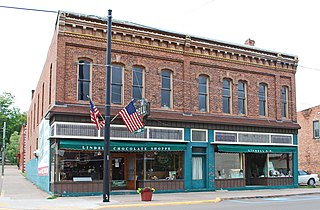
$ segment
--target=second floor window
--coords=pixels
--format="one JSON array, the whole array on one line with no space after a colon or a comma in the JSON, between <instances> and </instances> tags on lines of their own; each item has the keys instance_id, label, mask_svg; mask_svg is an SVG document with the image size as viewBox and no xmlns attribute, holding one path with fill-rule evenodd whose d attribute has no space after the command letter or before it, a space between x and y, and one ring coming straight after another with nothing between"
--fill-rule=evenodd
<instances>
[{"instance_id":1,"label":"second floor window","mask_svg":"<svg viewBox=\"0 0 320 210\"><path fill-rule=\"evenodd\" d=\"M319 121L314 121L313 123L313 127L314 133L313 131L314 137L315 138L319 138L320 137L319 134Z\"/></svg>"},{"instance_id":2,"label":"second floor window","mask_svg":"<svg viewBox=\"0 0 320 210\"><path fill-rule=\"evenodd\" d=\"M80 60L78 64L78 100L89 100L87 96L88 95L90 95L90 79L91 73L90 75L91 69L91 63L89 62L84 60Z\"/></svg>"},{"instance_id":3,"label":"second floor window","mask_svg":"<svg viewBox=\"0 0 320 210\"><path fill-rule=\"evenodd\" d=\"M171 72L167 70L163 70L161 75L162 80L161 93L161 107L168 108L172 107L171 106L171 102L172 86L171 76Z\"/></svg>"},{"instance_id":4,"label":"second floor window","mask_svg":"<svg viewBox=\"0 0 320 210\"><path fill-rule=\"evenodd\" d=\"M208 101L207 92L207 85L208 81L207 77L203 76L199 76L198 81L198 95L199 111L204 112L208 111L207 110L207 103L208 105L207 99Z\"/></svg>"},{"instance_id":5,"label":"second floor window","mask_svg":"<svg viewBox=\"0 0 320 210\"><path fill-rule=\"evenodd\" d=\"M231 88L230 86L231 84L230 80L226 79L224 79L223 82L222 92L223 102L223 112L226 113L231 113Z\"/></svg>"},{"instance_id":6,"label":"second floor window","mask_svg":"<svg viewBox=\"0 0 320 210\"><path fill-rule=\"evenodd\" d=\"M246 98L246 83L242 81L239 81L238 84L238 114L246 114L246 103L247 105Z\"/></svg>"},{"instance_id":7,"label":"second floor window","mask_svg":"<svg viewBox=\"0 0 320 210\"><path fill-rule=\"evenodd\" d=\"M282 117L287 118L288 116L288 94L287 87L282 87L281 93L282 109Z\"/></svg>"},{"instance_id":8,"label":"second floor window","mask_svg":"<svg viewBox=\"0 0 320 210\"><path fill-rule=\"evenodd\" d=\"M265 116L267 115L266 110L266 85L264 84L259 84L259 115L261 116Z\"/></svg>"},{"instance_id":9,"label":"second floor window","mask_svg":"<svg viewBox=\"0 0 320 210\"><path fill-rule=\"evenodd\" d=\"M139 67L133 67L132 74L132 97L135 99L141 99L143 96L143 69Z\"/></svg>"},{"instance_id":10,"label":"second floor window","mask_svg":"<svg viewBox=\"0 0 320 210\"><path fill-rule=\"evenodd\" d=\"M112 65L111 74L111 103L116 104L122 104L122 90L123 82L122 77L123 79L122 66L120 65Z\"/></svg>"}]
</instances>

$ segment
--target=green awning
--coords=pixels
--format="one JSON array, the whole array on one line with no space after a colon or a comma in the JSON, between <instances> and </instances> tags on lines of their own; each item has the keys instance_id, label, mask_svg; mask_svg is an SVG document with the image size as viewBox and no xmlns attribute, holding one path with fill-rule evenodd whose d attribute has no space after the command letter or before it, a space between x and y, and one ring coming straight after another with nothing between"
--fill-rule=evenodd
<instances>
[{"instance_id":1,"label":"green awning","mask_svg":"<svg viewBox=\"0 0 320 210\"><path fill-rule=\"evenodd\" d=\"M186 150L186 146L183 142L179 143L161 142L144 142L138 141L140 142L130 141L110 141L110 151L125 152L133 152L156 151L182 151ZM60 142L60 149L83 150L100 151L104 150L104 141L102 140L77 140L61 139Z\"/></svg>"},{"instance_id":2,"label":"green awning","mask_svg":"<svg viewBox=\"0 0 320 210\"><path fill-rule=\"evenodd\" d=\"M247 145L217 145L218 151L223 152L232 152L251 153L293 153L297 151L297 147L293 146L265 146Z\"/></svg>"}]
</instances>

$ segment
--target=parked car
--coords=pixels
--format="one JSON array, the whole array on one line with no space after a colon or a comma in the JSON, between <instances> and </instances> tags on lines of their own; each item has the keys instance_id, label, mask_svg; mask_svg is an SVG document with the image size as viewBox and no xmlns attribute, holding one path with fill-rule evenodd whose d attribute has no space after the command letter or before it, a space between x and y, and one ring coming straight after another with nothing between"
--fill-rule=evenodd
<instances>
[{"instance_id":1,"label":"parked car","mask_svg":"<svg viewBox=\"0 0 320 210\"><path fill-rule=\"evenodd\" d=\"M318 174L311 174L306 171L302 170L298 170L298 184L301 185L312 185L310 186L317 184L315 183L319 182L319 179Z\"/></svg>"}]
</instances>

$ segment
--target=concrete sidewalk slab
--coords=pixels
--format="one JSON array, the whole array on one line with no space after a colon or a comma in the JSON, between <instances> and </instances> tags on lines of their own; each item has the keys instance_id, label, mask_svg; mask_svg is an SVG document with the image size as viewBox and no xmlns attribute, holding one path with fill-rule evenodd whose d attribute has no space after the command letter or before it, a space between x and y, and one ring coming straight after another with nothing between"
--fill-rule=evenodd
<instances>
[{"instance_id":1,"label":"concrete sidewalk slab","mask_svg":"<svg viewBox=\"0 0 320 210\"><path fill-rule=\"evenodd\" d=\"M21 209L25 210L30 209L36 210L39 209L43 210L48 209L64 209L97 209L123 207L156 206L207 203L215 203L223 200L256 198L273 197L314 194L320 194L320 188L306 188L284 189L253 190L233 191L229 191L225 190L209 192L191 192L154 194L151 202L144 202L140 200L140 194L118 195L110 195L110 202L102 202L102 196L64 197L59 197L55 199L46 199L51 196L40 189L25 178L15 166L5 166L5 175L1 178L3 182L1 190L0 205L0 209Z\"/></svg>"}]
</instances>

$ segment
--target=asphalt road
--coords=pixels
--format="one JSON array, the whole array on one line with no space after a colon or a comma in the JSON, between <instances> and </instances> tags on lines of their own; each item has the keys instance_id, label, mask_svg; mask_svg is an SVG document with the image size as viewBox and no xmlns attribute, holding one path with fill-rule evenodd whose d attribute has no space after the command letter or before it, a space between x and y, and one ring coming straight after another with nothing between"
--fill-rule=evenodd
<instances>
[{"instance_id":1,"label":"asphalt road","mask_svg":"<svg viewBox=\"0 0 320 210\"><path fill-rule=\"evenodd\" d=\"M320 194L314 194L312 195L298 196L294 196L271 198L263 198L249 199L231 200L227 200L217 203L194 204L188 205L176 205L144 206L143 209L150 210L157 210L161 209L172 210L213 210L211 209L218 210L302 210L320 210ZM137 207L131 207L115 208L118 210L137 209ZM111 205L107 208L99 207L99 209L109 209L113 207Z\"/></svg>"}]
</instances>

